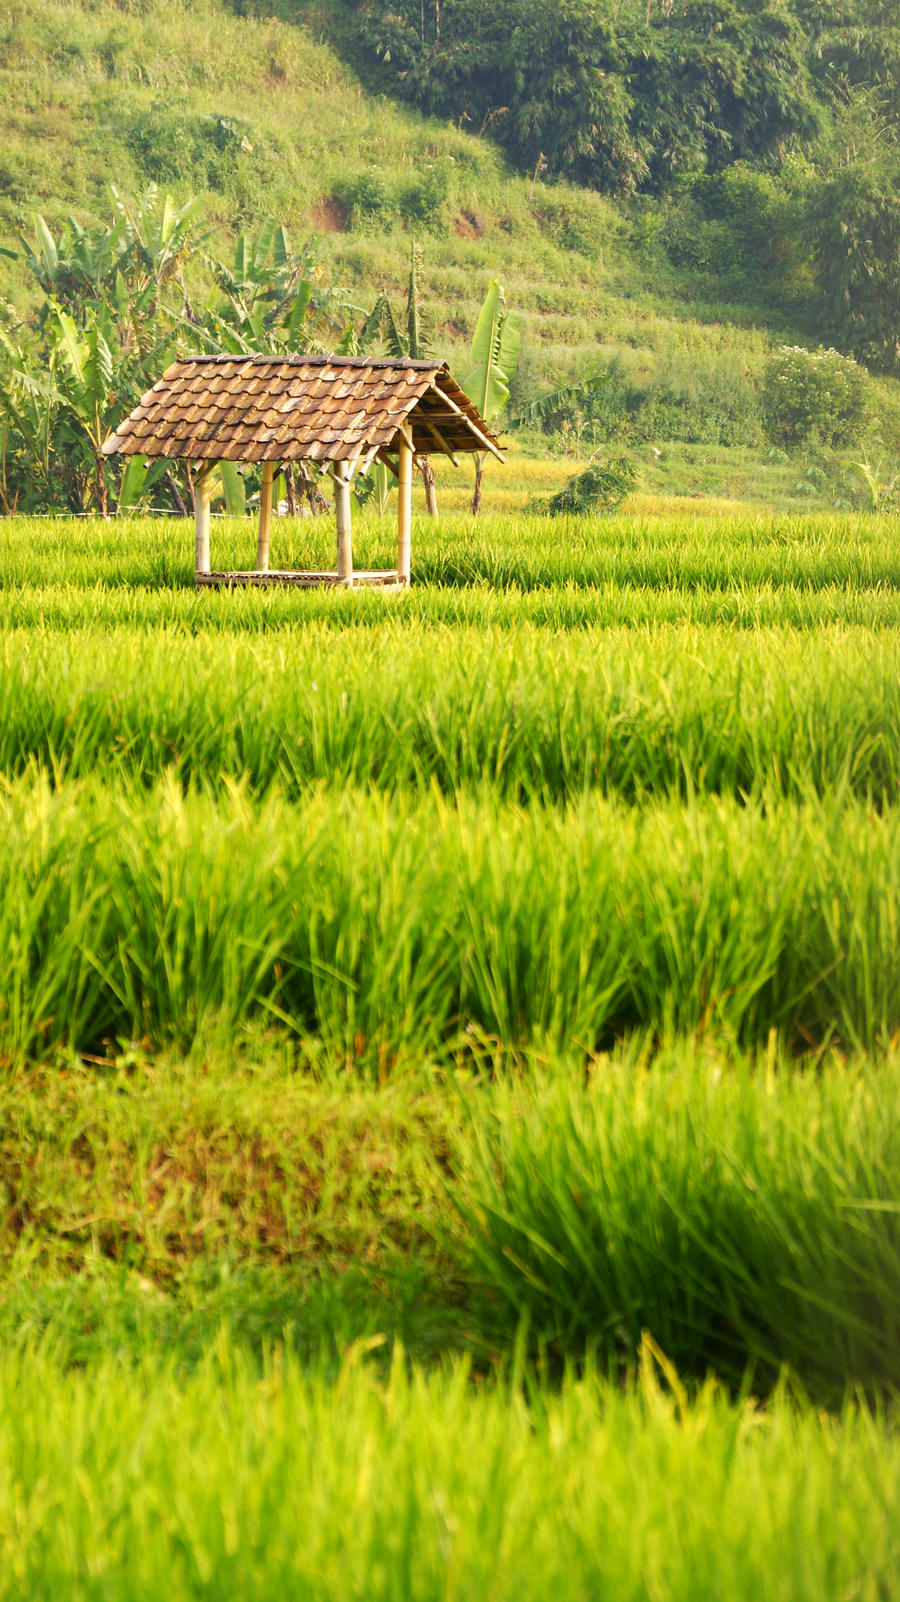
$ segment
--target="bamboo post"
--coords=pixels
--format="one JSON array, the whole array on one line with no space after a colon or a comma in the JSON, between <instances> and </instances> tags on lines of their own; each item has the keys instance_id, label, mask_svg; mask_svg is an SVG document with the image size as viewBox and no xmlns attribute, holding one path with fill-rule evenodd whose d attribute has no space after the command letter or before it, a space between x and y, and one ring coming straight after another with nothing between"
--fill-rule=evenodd
<instances>
[{"instance_id":1,"label":"bamboo post","mask_svg":"<svg viewBox=\"0 0 900 1602\"><path fill-rule=\"evenodd\" d=\"M408 584L410 580L411 560L411 521L413 454L412 446L402 439L398 448L398 544L397 567L400 582Z\"/></svg>"},{"instance_id":2,"label":"bamboo post","mask_svg":"<svg viewBox=\"0 0 900 1602\"><path fill-rule=\"evenodd\" d=\"M259 523L257 549L257 571L262 573L269 572L269 555L273 497L274 463L266 460L263 465L260 496Z\"/></svg>"},{"instance_id":3,"label":"bamboo post","mask_svg":"<svg viewBox=\"0 0 900 1602\"><path fill-rule=\"evenodd\" d=\"M195 483L195 573L207 575L210 571L210 537L211 463L207 465Z\"/></svg>"},{"instance_id":4,"label":"bamboo post","mask_svg":"<svg viewBox=\"0 0 900 1602\"><path fill-rule=\"evenodd\" d=\"M336 463L333 471L335 488L335 506L337 530L337 577L341 581L352 585L353 578L352 538L351 533L351 483L348 463Z\"/></svg>"}]
</instances>

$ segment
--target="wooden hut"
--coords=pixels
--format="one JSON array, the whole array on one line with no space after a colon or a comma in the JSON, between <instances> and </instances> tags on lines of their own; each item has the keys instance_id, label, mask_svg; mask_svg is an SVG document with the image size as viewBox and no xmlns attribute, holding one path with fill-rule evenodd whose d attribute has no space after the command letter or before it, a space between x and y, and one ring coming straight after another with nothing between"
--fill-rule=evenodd
<instances>
[{"instance_id":1,"label":"wooden hut","mask_svg":"<svg viewBox=\"0 0 900 1602\"><path fill-rule=\"evenodd\" d=\"M410 579L411 492L414 457L418 454L445 454L455 462L459 453L488 451L502 460L499 445L476 408L452 378L445 362L332 356L252 355L190 356L176 361L102 446L103 453L184 460L195 464L195 573L197 586L267 584L405 587ZM272 571L269 556L274 477L282 467L309 462L329 464L333 479L337 529L337 563L335 572ZM210 569L210 479L217 462L262 463L262 485L255 571L217 572ZM351 488L353 477L378 461L385 463L399 482L397 569L377 572L354 571L351 532Z\"/></svg>"}]
</instances>

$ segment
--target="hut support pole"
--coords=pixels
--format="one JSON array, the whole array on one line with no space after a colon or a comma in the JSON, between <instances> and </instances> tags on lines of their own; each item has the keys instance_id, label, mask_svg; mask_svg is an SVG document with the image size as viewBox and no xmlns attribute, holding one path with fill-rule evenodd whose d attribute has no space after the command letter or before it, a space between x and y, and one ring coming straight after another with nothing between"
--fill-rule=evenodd
<instances>
[{"instance_id":1,"label":"hut support pole","mask_svg":"<svg viewBox=\"0 0 900 1602\"><path fill-rule=\"evenodd\" d=\"M351 469L346 462L335 463L334 473L336 522L337 526L337 575L339 580L352 585L353 575L353 567L351 525Z\"/></svg>"},{"instance_id":2,"label":"hut support pole","mask_svg":"<svg viewBox=\"0 0 900 1602\"><path fill-rule=\"evenodd\" d=\"M195 571L199 574L208 574L210 570L210 537L211 463L195 481Z\"/></svg>"},{"instance_id":3,"label":"hut support pole","mask_svg":"<svg viewBox=\"0 0 900 1602\"><path fill-rule=\"evenodd\" d=\"M273 497L274 463L266 460L262 465L262 481L260 495L259 524L257 548L257 571L262 573L269 572L269 555Z\"/></svg>"},{"instance_id":4,"label":"hut support pole","mask_svg":"<svg viewBox=\"0 0 900 1602\"><path fill-rule=\"evenodd\" d=\"M401 439L398 449L398 550L397 561L398 577L401 583L409 584L410 580L411 562L411 522L413 451L411 446Z\"/></svg>"}]
</instances>

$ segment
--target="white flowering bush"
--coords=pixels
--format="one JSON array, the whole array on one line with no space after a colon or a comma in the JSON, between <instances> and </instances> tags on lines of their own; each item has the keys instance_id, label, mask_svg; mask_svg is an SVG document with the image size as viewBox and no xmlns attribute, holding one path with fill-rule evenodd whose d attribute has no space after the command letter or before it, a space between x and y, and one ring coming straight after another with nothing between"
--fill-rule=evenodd
<instances>
[{"instance_id":1,"label":"white flowering bush","mask_svg":"<svg viewBox=\"0 0 900 1602\"><path fill-rule=\"evenodd\" d=\"M764 420L768 438L775 444L791 446L813 441L828 446L842 446L856 442L863 434L867 418L869 381L866 371L854 361L829 348L812 351L796 346L782 346L768 364L764 374Z\"/></svg>"}]
</instances>

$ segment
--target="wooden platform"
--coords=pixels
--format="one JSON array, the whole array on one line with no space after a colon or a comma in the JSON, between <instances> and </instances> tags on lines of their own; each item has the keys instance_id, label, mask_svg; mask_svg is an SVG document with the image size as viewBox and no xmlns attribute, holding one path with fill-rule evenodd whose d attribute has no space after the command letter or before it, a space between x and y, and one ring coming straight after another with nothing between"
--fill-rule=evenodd
<instances>
[{"instance_id":1,"label":"wooden platform","mask_svg":"<svg viewBox=\"0 0 900 1602\"><path fill-rule=\"evenodd\" d=\"M399 591L407 588L406 580L401 580L398 570L356 570L350 580L343 580L334 571L273 570L268 572L246 571L195 573L195 588L280 587L311 588L375 588L388 591Z\"/></svg>"}]
</instances>

